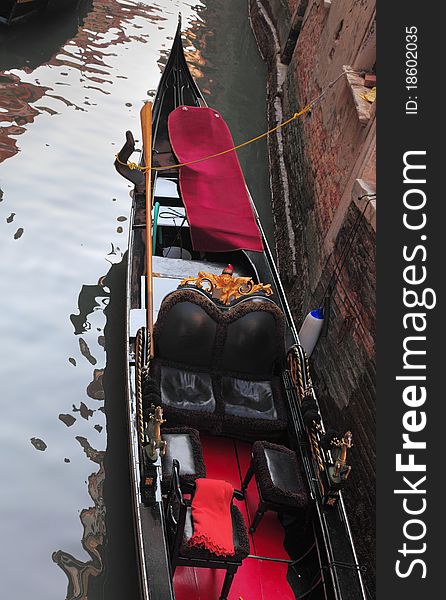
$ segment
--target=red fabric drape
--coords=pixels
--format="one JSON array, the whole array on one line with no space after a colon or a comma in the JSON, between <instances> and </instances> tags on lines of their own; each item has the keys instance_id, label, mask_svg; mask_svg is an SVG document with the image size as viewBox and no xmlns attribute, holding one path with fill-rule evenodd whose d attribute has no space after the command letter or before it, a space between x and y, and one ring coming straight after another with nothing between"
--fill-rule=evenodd
<instances>
[{"instance_id":1,"label":"red fabric drape","mask_svg":"<svg viewBox=\"0 0 446 600\"><path fill-rule=\"evenodd\" d=\"M192 515L194 532L189 541L190 545L202 547L220 556L234 556L233 533L231 514L231 504L233 493L233 486L225 481L209 479L196 479L196 490L192 502Z\"/></svg>"},{"instance_id":2,"label":"red fabric drape","mask_svg":"<svg viewBox=\"0 0 446 600\"><path fill-rule=\"evenodd\" d=\"M241 249L259 251L263 251L262 240L257 226L246 186L236 153L232 151L224 155L180 168L180 187L188 218L194 250L213 252L231 251ZM168 122L170 141L180 164L218 153L234 146L231 134L224 120L216 110L206 107L181 106L170 113Z\"/></svg>"}]
</instances>

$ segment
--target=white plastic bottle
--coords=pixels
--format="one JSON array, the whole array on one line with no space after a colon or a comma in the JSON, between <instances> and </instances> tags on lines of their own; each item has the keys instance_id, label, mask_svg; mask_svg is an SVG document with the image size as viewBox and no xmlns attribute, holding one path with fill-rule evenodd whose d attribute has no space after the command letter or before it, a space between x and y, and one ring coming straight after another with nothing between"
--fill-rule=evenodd
<instances>
[{"instance_id":1,"label":"white plastic bottle","mask_svg":"<svg viewBox=\"0 0 446 600\"><path fill-rule=\"evenodd\" d=\"M308 313L300 329L299 334L300 342L308 357L310 357L319 338L324 322L323 308L319 308Z\"/></svg>"}]
</instances>

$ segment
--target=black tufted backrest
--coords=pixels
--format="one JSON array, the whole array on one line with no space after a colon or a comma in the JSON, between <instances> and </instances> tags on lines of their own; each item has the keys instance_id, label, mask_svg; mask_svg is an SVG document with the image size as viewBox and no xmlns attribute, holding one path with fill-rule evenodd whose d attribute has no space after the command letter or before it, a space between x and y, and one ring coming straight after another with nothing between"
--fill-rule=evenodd
<instances>
[{"instance_id":1,"label":"black tufted backrest","mask_svg":"<svg viewBox=\"0 0 446 600\"><path fill-rule=\"evenodd\" d=\"M201 306L188 300L183 300L178 296L171 295L162 305L158 315L158 319L154 329L154 337L157 357L168 362L182 364L186 363L190 366L210 369L211 367L217 329L217 323Z\"/></svg>"},{"instance_id":2,"label":"black tufted backrest","mask_svg":"<svg viewBox=\"0 0 446 600\"><path fill-rule=\"evenodd\" d=\"M220 309L210 300L202 294L194 290L180 289L167 296L162 303L154 329L155 357L164 363L200 371L253 378L270 378L276 365L283 360L285 352L284 331L285 327L283 313L276 304L263 298L245 300L228 309Z\"/></svg>"}]
</instances>

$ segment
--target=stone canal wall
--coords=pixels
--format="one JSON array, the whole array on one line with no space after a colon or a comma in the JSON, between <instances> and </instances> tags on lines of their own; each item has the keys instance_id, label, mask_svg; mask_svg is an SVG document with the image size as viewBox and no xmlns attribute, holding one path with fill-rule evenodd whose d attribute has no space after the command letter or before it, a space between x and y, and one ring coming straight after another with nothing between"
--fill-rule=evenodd
<instances>
[{"instance_id":1,"label":"stone canal wall","mask_svg":"<svg viewBox=\"0 0 446 600\"><path fill-rule=\"evenodd\" d=\"M368 567L367 584L372 594L374 587L375 506L375 255L375 104L362 97L371 90L365 87L364 73L375 73L375 2L371 0L249 0L252 26L261 52L268 65L268 120L271 128L315 98L346 69L357 73L345 75L333 85L311 112L269 137L269 149L277 257L280 272L287 290L298 327L309 310L317 307L324 297L330 297L329 326L325 336L321 338L311 358L313 373L325 424L341 430L352 429L355 443L350 458L353 470L344 495L360 561Z\"/></svg>"}]
</instances>

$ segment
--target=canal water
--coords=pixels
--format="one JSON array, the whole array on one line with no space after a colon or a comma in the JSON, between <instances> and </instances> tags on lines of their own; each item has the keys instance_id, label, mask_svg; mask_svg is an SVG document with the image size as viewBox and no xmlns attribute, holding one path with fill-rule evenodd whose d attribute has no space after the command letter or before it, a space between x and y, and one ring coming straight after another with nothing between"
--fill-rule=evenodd
<instances>
[{"instance_id":1,"label":"canal water","mask_svg":"<svg viewBox=\"0 0 446 600\"><path fill-rule=\"evenodd\" d=\"M0 574L2 598L13 600L111 600L137 597L127 461L124 383L124 291L128 217L130 204L129 187L113 170L114 157L124 140L124 132L130 128L139 140L139 110L145 98L153 97L181 12L187 59L208 103L218 109L228 122L237 143L266 129L266 73L249 26L247 0L203 0L190 3L171 0L81 0L75 9L52 20L40 20L0 33L0 333L1 337L0 386ZM242 166L267 231L272 234L266 145L262 141L239 152Z\"/></svg>"}]
</instances>

